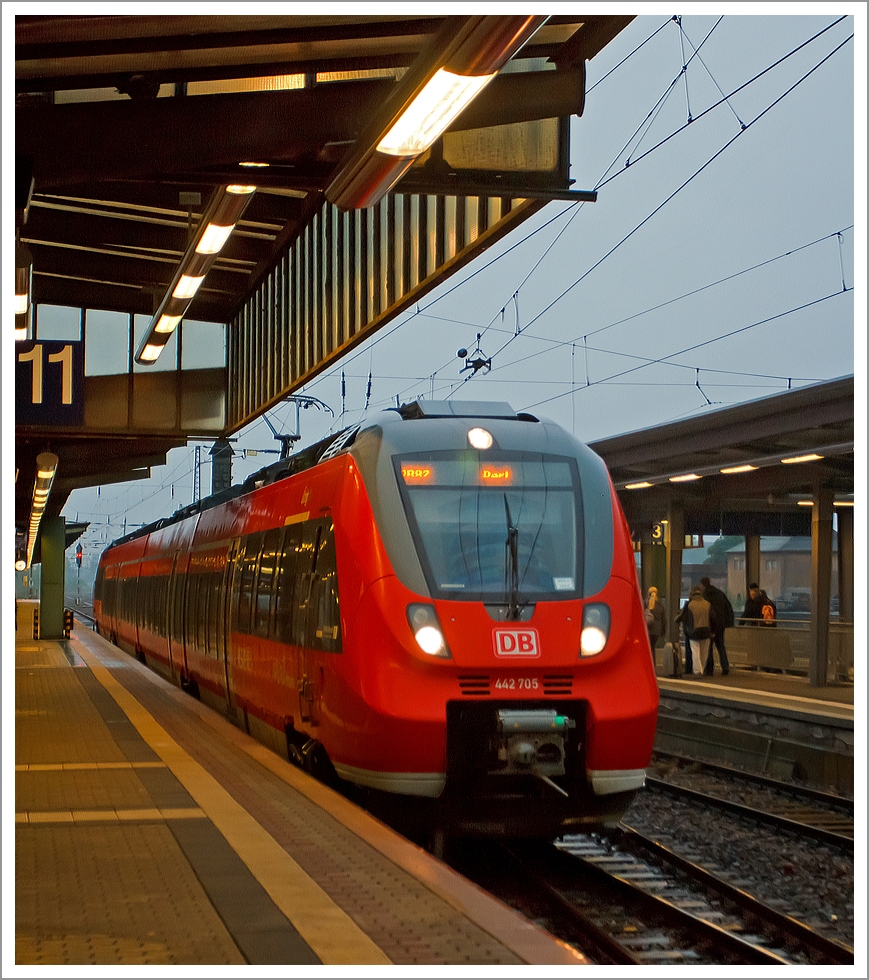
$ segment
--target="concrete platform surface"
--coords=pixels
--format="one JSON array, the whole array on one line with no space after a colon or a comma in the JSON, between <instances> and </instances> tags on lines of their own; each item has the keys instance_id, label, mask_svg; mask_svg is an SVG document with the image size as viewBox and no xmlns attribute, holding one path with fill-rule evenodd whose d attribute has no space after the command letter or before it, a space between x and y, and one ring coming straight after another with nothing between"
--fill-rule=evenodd
<instances>
[{"instance_id":1,"label":"concrete platform surface","mask_svg":"<svg viewBox=\"0 0 869 980\"><path fill-rule=\"evenodd\" d=\"M328 788L311 779L229 723L87 629L77 627L70 642L20 639L16 644L15 962L4 944L4 977L22 967L205 964L230 968L246 965L365 966L376 975L395 966L521 967L528 965L581 966L584 958Z\"/></svg>"}]
</instances>

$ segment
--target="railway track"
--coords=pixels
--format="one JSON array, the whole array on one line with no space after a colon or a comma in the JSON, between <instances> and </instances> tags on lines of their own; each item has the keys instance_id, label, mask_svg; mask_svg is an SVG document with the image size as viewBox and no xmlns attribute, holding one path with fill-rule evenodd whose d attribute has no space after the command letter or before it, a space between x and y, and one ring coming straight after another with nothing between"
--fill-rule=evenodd
<instances>
[{"instance_id":1,"label":"railway track","mask_svg":"<svg viewBox=\"0 0 869 980\"><path fill-rule=\"evenodd\" d=\"M854 846L854 802L846 798L713 764L671 757L682 764L681 768L668 770L664 778L659 774L647 775L646 787L654 792L667 793L712 809L727 812L784 831L851 852Z\"/></svg>"},{"instance_id":2,"label":"railway track","mask_svg":"<svg viewBox=\"0 0 869 980\"><path fill-rule=\"evenodd\" d=\"M723 958L717 962L840 964L853 964L853 951L821 935L807 926L759 901L742 889L732 886L709 870L680 856L670 849L625 825L604 835L566 838L559 844L559 849L581 860L589 875L599 880L616 879L618 889L627 901L662 907L657 913L679 934L697 944L692 948L698 956L711 949L719 951ZM629 939L630 945L646 947L649 939ZM694 920L693 924L678 925L686 915ZM654 904L637 897L639 892L654 900Z\"/></svg>"},{"instance_id":3,"label":"railway track","mask_svg":"<svg viewBox=\"0 0 869 980\"><path fill-rule=\"evenodd\" d=\"M451 864L599 964L656 966L751 965L827 965L853 963L853 952L762 903L630 828L623 827L604 834L564 836L555 846L541 843L507 846L466 847L462 856L450 855Z\"/></svg>"}]
</instances>

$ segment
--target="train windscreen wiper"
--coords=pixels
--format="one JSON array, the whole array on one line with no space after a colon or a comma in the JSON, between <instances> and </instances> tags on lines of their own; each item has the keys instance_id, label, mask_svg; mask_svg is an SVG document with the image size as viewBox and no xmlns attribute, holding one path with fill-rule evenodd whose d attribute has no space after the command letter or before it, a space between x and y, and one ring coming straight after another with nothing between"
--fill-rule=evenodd
<instances>
[{"instance_id":1,"label":"train windscreen wiper","mask_svg":"<svg viewBox=\"0 0 869 980\"><path fill-rule=\"evenodd\" d=\"M505 592L508 596L507 620L519 620L520 616L519 599L519 579L518 528L513 524L506 492L504 498L507 526L505 565ZM506 585L508 577L509 578L509 592Z\"/></svg>"}]
</instances>

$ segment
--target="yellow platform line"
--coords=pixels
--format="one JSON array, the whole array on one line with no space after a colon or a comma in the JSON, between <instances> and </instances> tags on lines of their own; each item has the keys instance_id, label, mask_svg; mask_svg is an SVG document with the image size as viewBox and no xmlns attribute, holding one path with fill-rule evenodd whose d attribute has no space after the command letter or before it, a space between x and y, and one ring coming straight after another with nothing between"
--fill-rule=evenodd
<instances>
[{"instance_id":1,"label":"yellow platform line","mask_svg":"<svg viewBox=\"0 0 869 980\"><path fill-rule=\"evenodd\" d=\"M130 692L120 684L93 654L77 641L72 643L96 678L114 699L146 742L165 763L247 866L275 903L325 965L378 965L391 963L388 957L294 860L274 839L207 771L179 746Z\"/></svg>"}]
</instances>

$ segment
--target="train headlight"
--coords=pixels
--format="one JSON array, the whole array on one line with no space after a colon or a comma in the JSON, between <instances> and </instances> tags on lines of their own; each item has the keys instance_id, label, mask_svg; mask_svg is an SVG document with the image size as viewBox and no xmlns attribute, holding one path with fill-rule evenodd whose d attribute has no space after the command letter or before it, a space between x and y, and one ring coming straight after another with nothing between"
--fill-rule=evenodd
<instances>
[{"instance_id":1,"label":"train headlight","mask_svg":"<svg viewBox=\"0 0 869 980\"><path fill-rule=\"evenodd\" d=\"M469 430L468 435L468 441L473 448L480 450L490 449L493 444L493 438L491 434L488 430L478 427Z\"/></svg>"},{"instance_id":2,"label":"train headlight","mask_svg":"<svg viewBox=\"0 0 869 980\"><path fill-rule=\"evenodd\" d=\"M407 618L417 643L421 650L428 655L448 659L452 658L440 627L436 612L432 605L416 603L407 606Z\"/></svg>"},{"instance_id":3,"label":"train headlight","mask_svg":"<svg viewBox=\"0 0 869 980\"><path fill-rule=\"evenodd\" d=\"M581 642L580 656L593 656L600 653L604 648L608 639L610 628L610 609L605 603L591 603L584 607L580 642Z\"/></svg>"}]
</instances>

